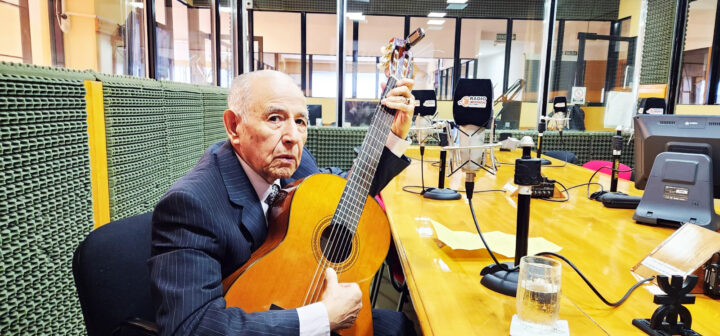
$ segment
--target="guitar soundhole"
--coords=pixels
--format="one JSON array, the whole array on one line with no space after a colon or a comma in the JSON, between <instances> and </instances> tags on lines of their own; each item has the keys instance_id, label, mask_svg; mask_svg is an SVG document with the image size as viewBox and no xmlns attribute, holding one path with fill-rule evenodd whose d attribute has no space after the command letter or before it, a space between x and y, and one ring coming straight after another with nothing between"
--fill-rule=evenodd
<instances>
[{"instance_id":1,"label":"guitar soundhole","mask_svg":"<svg viewBox=\"0 0 720 336\"><path fill-rule=\"evenodd\" d=\"M348 229L341 225L334 224L326 227L321 234L320 241L322 252L326 259L333 263L341 263L348 259L352 251L352 243L353 235Z\"/></svg>"}]
</instances>

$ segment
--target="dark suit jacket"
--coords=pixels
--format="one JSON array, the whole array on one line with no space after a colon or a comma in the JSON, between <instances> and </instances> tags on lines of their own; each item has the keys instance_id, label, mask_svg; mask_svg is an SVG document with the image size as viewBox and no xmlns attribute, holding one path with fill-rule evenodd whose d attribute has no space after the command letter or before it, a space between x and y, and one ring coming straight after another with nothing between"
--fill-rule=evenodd
<instances>
[{"instance_id":1,"label":"dark suit jacket","mask_svg":"<svg viewBox=\"0 0 720 336\"><path fill-rule=\"evenodd\" d=\"M299 324L296 310L280 310L252 313L246 313L238 308L227 308L222 293L222 280L244 264L265 239L266 224L258 198L228 140L211 146L193 169L175 183L157 205L153 214L152 243L152 253L149 264L153 298L156 310L156 320L162 335L291 334L299 334ZM410 163L406 157L399 158L386 148L383 152L370 192L374 196L396 175ZM343 175L339 169L319 169L310 153L305 150L299 167L292 177L281 181L283 185L315 173L328 172Z\"/></svg>"}]
</instances>

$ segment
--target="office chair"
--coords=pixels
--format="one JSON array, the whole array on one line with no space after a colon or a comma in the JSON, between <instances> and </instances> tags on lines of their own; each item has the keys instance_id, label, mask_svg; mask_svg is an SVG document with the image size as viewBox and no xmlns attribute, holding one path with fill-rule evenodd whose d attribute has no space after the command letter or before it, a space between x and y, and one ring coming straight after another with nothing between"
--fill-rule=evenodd
<instances>
[{"instance_id":1,"label":"office chair","mask_svg":"<svg viewBox=\"0 0 720 336\"><path fill-rule=\"evenodd\" d=\"M544 151L543 154L547 156L574 164L578 164L578 159L576 155L572 152L568 151L564 151L554 150L552 151Z\"/></svg>"},{"instance_id":2,"label":"office chair","mask_svg":"<svg viewBox=\"0 0 720 336\"><path fill-rule=\"evenodd\" d=\"M72 264L75 283L83 314L88 335L157 335L157 328L154 322L155 314L150 289L149 271L146 262L150 255L151 241L151 212L108 223L91 232L75 251Z\"/></svg>"}]
</instances>

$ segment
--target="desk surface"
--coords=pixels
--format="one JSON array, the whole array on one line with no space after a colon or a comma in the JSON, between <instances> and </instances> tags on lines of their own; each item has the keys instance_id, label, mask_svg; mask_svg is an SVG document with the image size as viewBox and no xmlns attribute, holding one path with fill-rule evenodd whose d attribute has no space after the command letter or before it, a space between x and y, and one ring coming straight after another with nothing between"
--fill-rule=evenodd
<instances>
[{"instance_id":1,"label":"desk surface","mask_svg":"<svg viewBox=\"0 0 720 336\"><path fill-rule=\"evenodd\" d=\"M465 197L455 201L435 201L402 191L402 185L420 185L420 161L413 160L412 164L388 185L382 193L395 242L406 277L413 304L425 335L508 334L511 318L515 311L515 299L490 291L480 284L480 269L493 262L486 251L456 251L438 242L429 219L433 219L454 230L476 232ZM563 247L560 253L574 262L609 301L617 301L636 281L629 270L674 230L636 224L632 219L633 210L604 208L601 203L586 199L585 187L570 190L570 202L558 203L534 199L531 203L530 237L541 236ZM560 319L568 320L571 333L587 335L604 334L616 335L641 334L631 323L632 318L649 318L657 307L652 301L652 295L641 287L619 308L606 307L570 268L563 263L562 292ZM499 192L475 193L473 203L483 232L498 231L514 234L516 225L516 199ZM720 334L716 325L720 317L720 302L698 294L696 304L687 306L693 315L693 329L704 335ZM569 164L564 167L543 167L543 174L568 186L587 182L592 172L581 167ZM496 176L480 171L476 180L476 190L499 189L513 180L514 166L505 165L500 167ZM464 188L461 171L446 179L446 186L457 190ZM426 183L436 186L438 169L425 162ZM498 161L510 162L520 155L520 150L512 152L497 152ZM621 180L617 189L630 194L641 195L629 182ZM426 159L437 160L437 149L427 148ZM609 190L609 177L602 175L597 180ZM417 157L417 149L409 149L408 156Z\"/></svg>"}]
</instances>

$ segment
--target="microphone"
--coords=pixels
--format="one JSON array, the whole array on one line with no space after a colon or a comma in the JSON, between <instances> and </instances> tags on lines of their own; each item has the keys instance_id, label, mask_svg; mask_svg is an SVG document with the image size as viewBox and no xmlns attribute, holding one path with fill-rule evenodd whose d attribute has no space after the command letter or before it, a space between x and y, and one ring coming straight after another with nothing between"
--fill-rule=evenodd
<instances>
[{"instance_id":1,"label":"microphone","mask_svg":"<svg viewBox=\"0 0 720 336\"><path fill-rule=\"evenodd\" d=\"M562 137L562 133L563 129L569 125L570 118L566 118L567 112L567 102L566 97L562 96L558 96L553 99L553 109L554 111L550 121L549 125L551 125L560 132L560 137Z\"/></svg>"},{"instance_id":2,"label":"microphone","mask_svg":"<svg viewBox=\"0 0 720 336\"><path fill-rule=\"evenodd\" d=\"M459 153L462 169L466 174L466 181L474 181L475 173L482 167L485 151L485 136L484 132L492 123L493 112L492 108L493 92L491 80L487 79L465 79L458 80L453 97L453 117L458 127L459 135Z\"/></svg>"}]
</instances>

